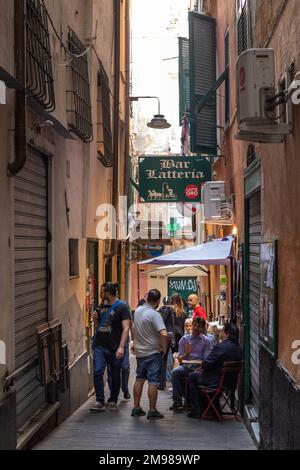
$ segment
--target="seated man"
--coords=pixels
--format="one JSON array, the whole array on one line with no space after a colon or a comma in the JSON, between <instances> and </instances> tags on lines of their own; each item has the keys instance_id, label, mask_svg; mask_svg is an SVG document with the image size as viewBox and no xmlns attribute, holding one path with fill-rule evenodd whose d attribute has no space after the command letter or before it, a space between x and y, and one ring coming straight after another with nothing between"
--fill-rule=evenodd
<instances>
[{"instance_id":1,"label":"seated man","mask_svg":"<svg viewBox=\"0 0 300 470\"><path fill-rule=\"evenodd\" d=\"M224 362L231 361L241 361L242 357L242 350L238 342L238 330L235 324L231 323L226 323L223 328L221 334L222 341L214 346L209 355L203 361L200 367L190 374L189 379L190 396L192 410L186 415L191 418L199 418L201 412L205 406L204 397L199 389L199 385L203 385L215 388L218 386L220 380L221 372ZM235 377L229 377L228 380L233 379L232 383L226 383L227 387L233 386Z\"/></svg>"},{"instance_id":2,"label":"seated man","mask_svg":"<svg viewBox=\"0 0 300 470\"><path fill-rule=\"evenodd\" d=\"M203 333L205 326L205 321L202 317L193 318L192 327L192 332L183 336L179 342L178 358L180 365L172 371L173 404L170 409L174 411L179 411L183 410L182 399L184 387L184 378L186 377L197 368L197 364L182 364L183 359L189 361L196 360L198 361L204 359L209 353L211 349L211 343L207 337Z\"/></svg>"}]
</instances>

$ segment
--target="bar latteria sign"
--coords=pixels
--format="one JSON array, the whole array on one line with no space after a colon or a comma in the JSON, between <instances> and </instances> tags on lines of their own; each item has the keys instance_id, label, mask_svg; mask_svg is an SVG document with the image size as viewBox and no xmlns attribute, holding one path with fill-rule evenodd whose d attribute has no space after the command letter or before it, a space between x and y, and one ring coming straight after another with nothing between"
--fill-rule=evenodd
<instances>
[{"instance_id":1,"label":"bar latteria sign","mask_svg":"<svg viewBox=\"0 0 300 470\"><path fill-rule=\"evenodd\" d=\"M179 156L173 157L165 156L144 156L139 158L139 179L140 201L145 202L201 202L201 185L212 179L210 161L203 157L193 156L195 157L185 157Z\"/></svg>"}]
</instances>

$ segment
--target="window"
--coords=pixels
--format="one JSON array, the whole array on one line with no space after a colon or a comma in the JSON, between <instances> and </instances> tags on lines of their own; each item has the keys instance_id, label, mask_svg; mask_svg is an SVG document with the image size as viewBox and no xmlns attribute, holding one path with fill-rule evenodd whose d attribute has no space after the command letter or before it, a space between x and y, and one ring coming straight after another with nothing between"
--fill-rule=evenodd
<instances>
[{"instance_id":1,"label":"window","mask_svg":"<svg viewBox=\"0 0 300 470\"><path fill-rule=\"evenodd\" d=\"M224 41L225 61L225 71L227 68L227 73L225 81L225 123L228 123L230 120L230 84L229 63L229 31L227 31L225 35Z\"/></svg>"},{"instance_id":2,"label":"window","mask_svg":"<svg viewBox=\"0 0 300 470\"><path fill-rule=\"evenodd\" d=\"M84 53L86 48L81 42L75 33L70 28L68 36L68 48L71 54L74 54L81 57L75 57L71 58L68 67L70 70L70 86L67 90L67 105L68 123L71 129L77 135L85 142L91 141L93 137L91 111L90 86L89 82L87 53Z\"/></svg>"},{"instance_id":3,"label":"window","mask_svg":"<svg viewBox=\"0 0 300 470\"><path fill-rule=\"evenodd\" d=\"M71 278L75 277L79 277L79 265L78 244L78 239L69 239L69 277Z\"/></svg>"},{"instance_id":4,"label":"window","mask_svg":"<svg viewBox=\"0 0 300 470\"><path fill-rule=\"evenodd\" d=\"M110 96L109 81L102 64L98 76L97 99L97 149L98 159L102 162L104 166L108 167L112 166L113 160L112 140L111 123L110 100Z\"/></svg>"},{"instance_id":5,"label":"window","mask_svg":"<svg viewBox=\"0 0 300 470\"><path fill-rule=\"evenodd\" d=\"M48 26L48 20L47 11L41 0L27 0L26 3L26 91L46 110L51 113L55 108L54 87L53 83L52 60L50 49Z\"/></svg>"},{"instance_id":6,"label":"window","mask_svg":"<svg viewBox=\"0 0 300 470\"><path fill-rule=\"evenodd\" d=\"M237 0L237 36L238 56L244 51L248 49L250 45L250 34L249 19L249 15L248 0Z\"/></svg>"}]
</instances>

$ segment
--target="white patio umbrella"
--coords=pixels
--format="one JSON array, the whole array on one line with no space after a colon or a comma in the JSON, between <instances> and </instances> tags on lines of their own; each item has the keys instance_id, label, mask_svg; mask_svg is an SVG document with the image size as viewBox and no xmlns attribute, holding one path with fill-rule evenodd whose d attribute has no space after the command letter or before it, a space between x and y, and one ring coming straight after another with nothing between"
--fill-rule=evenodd
<instances>
[{"instance_id":1,"label":"white patio umbrella","mask_svg":"<svg viewBox=\"0 0 300 470\"><path fill-rule=\"evenodd\" d=\"M217 239L212 241L169 253L161 256L138 262L139 265L147 264L164 266L169 265L222 265L226 265L230 264L232 245L234 239L232 236L228 236L221 239Z\"/></svg>"}]
</instances>

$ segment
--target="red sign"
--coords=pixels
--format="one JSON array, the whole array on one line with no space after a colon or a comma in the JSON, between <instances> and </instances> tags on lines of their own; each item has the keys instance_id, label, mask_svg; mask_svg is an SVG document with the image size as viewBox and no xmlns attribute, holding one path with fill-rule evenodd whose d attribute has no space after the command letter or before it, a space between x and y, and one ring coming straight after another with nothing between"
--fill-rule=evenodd
<instances>
[{"instance_id":1,"label":"red sign","mask_svg":"<svg viewBox=\"0 0 300 470\"><path fill-rule=\"evenodd\" d=\"M197 185L191 184L186 187L184 191L185 192L185 196L189 199L195 199L197 198L199 194L199 189Z\"/></svg>"}]
</instances>

